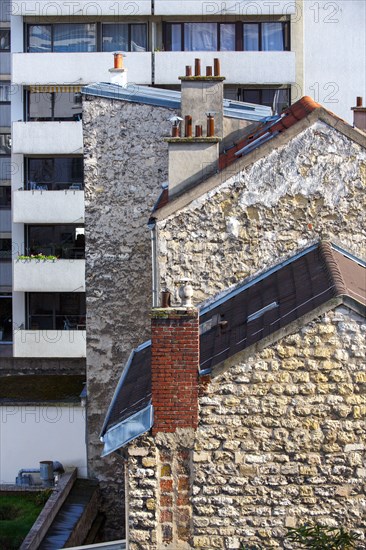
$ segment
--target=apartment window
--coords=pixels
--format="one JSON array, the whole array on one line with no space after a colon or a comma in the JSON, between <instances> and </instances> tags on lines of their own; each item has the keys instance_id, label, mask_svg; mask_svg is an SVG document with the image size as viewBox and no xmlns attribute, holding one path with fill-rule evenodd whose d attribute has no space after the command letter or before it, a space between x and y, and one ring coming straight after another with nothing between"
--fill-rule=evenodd
<instances>
[{"instance_id":1,"label":"apartment window","mask_svg":"<svg viewBox=\"0 0 366 550\"><path fill-rule=\"evenodd\" d=\"M244 89L238 88L238 95L237 100L245 102L268 106L272 108L275 107L276 114L279 114L290 105L290 88L274 88L252 89Z\"/></svg>"},{"instance_id":2,"label":"apartment window","mask_svg":"<svg viewBox=\"0 0 366 550\"><path fill-rule=\"evenodd\" d=\"M5 260L10 261L12 258L12 243L11 238L0 238L0 261L4 261Z\"/></svg>"},{"instance_id":3,"label":"apartment window","mask_svg":"<svg viewBox=\"0 0 366 550\"><path fill-rule=\"evenodd\" d=\"M40 253L47 255L54 255L61 259L85 259L85 242L84 227L80 225L27 225L25 231L25 238L27 254L32 255L36 255Z\"/></svg>"},{"instance_id":4,"label":"apartment window","mask_svg":"<svg viewBox=\"0 0 366 550\"><path fill-rule=\"evenodd\" d=\"M11 153L11 134L9 133L1 133L0 136L0 155L10 155Z\"/></svg>"},{"instance_id":5,"label":"apartment window","mask_svg":"<svg viewBox=\"0 0 366 550\"><path fill-rule=\"evenodd\" d=\"M0 28L0 51L10 52L10 29L6 29Z\"/></svg>"},{"instance_id":6,"label":"apartment window","mask_svg":"<svg viewBox=\"0 0 366 550\"><path fill-rule=\"evenodd\" d=\"M143 52L147 51L147 25L142 23L92 23L88 24L84 23L74 23L70 24L58 23L46 25L28 25L28 52L80 52L113 51L120 50L136 52Z\"/></svg>"},{"instance_id":7,"label":"apartment window","mask_svg":"<svg viewBox=\"0 0 366 550\"><path fill-rule=\"evenodd\" d=\"M0 103L10 103L10 82L1 82L0 85Z\"/></svg>"},{"instance_id":8,"label":"apartment window","mask_svg":"<svg viewBox=\"0 0 366 550\"><path fill-rule=\"evenodd\" d=\"M76 23L70 24L61 23L50 25L28 25L28 52L96 52L96 24Z\"/></svg>"},{"instance_id":9,"label":"apartment window","mask_svg":"<svg viewBox=\"0 0 366 550\"><path fill-rule=\"evenodd\" d=\"M289 50L289 27L288 22L264 22L260 23L243 23L243 49L246 51L282 51Z\"/></svg>"},{"instance_id":10,"label":"apartment window","mask_svg":"<svg viewBox=\"0 0 366 550\"><path fill-rule=\"evenodd\" d=\"M81 94L78 92L35 92L29 91L27 97L27 108L28 120L38 121L57 120L80 120L82 116L82 111Z\"/></svg>"},{"instance_id":11,"label":"apartment window","mask_svg":"<svg viewBox=\"0 0 366 550\"><path fill-rule=\"evenodd\" d=\"M0 187L0 209L10 209L11 207L11 187L7 185L3 185L1 186Z\"/></svg>"},{"instance_id":12,"label":"apartment window","mask_svg":"<svg viewBox=\"0 0 366 550\"><path fill-rule=\"evenodd\" d=\"M12 300L11 296L7 293L0 293L0 344L10 343L12 339Z\"/></svg>"},{"instance_id":13,"label":"apartment window","mask_svg":"<svg viewBox=\"0 0 366 550\"><path fill-rule=\"evenodd\" d=\"M102 25L102 50L108 52L119 50L135 52L143 52L147 51L147 28L146 24L131 24L119 23L117 24L107 23Z\"/></svg>"},{"instance_id":14,"label":"apartment window","mask_svg":"<svg viewBox=\"0 0 366 550\"><path fill-rule=\"evenodd\" d=\"M164 49L168 51L280 51L290 50L289 39L289 22L282 22L234 23L216 23L197 22L193 23L164 23Z\"/></svg>"},{"instance_id":15,"label":"apartment window","mask_svg":"<svg viewBox=\"0 0 366 550\"><path fill-rule=\"evenodd\" d=\"M27 301L27 329L40 330L85 330L86 308L85 293L73 292L75 293L29 293L26 295Z\"/></svg>"},{"instance_id":16,"label":"apartment window","mask_svg":"<svg viewBox=\"0 0 366 550\"><path fill-rule=\"evenodd\" d=\"M26 188L29 190L35 189L48 190L60 190L69 189L74 190L83 189L83 157L46 157L44 158L30 158L26 159Z\"/></svg>"}]
</instances>

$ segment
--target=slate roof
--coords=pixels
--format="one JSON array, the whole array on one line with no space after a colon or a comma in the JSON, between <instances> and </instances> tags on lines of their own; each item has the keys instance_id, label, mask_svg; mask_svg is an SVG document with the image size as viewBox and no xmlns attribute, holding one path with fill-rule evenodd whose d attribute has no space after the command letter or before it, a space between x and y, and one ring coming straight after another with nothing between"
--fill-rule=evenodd
<instances>
[{"instance_id":1,"label":"slate roof","mask_svg":"<svg viewBox=\"0 0 366 550\"><path fill-rule=\"evenodd\" d=\"M275 340L282 335L285 327L291 327L293 322L305 322L310 316L315 317L322 311L322 306L329 309L341 303L345 303L362 314L366 315L366 263L328 242L320 242L252 279L202 304L200 308L200 374L214 372L217 367L221 368L227 360L233 361L238 353L253 353L253 346ZM103 427L102 436L114 427L126 422L144 408L151 405L151 343L147 342L132 353L118 386ZM151 425L145 425L144 431L150 429Z\"/></svg>"}]
</instances>

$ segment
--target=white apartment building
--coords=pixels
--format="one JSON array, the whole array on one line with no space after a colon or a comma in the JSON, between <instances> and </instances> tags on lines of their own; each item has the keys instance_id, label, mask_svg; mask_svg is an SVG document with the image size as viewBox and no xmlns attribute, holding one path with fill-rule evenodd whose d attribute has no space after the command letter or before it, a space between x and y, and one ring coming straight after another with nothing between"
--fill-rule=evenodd
<instances>
[{"instance_id":1,"label":"white apartment building","mask_svg":"<svg viewBox=\"0 0 366 550\"><path fill-rule=\"evenodd\" d=\"M15 0L2 5L4 16L0 23L1 40L4 47L0 53L4 73L1 77L0 115L6 120L1 125L1 225L0 340L14 357L86 357L85 325L83 148L80 89L84 85L108 80L108 70L112 64L112 52L123 51L127 57L129 85L139 84L178 88L177 69L185 65L193 65L196 57L210 65L213 55L221 60L222 73L226 76L225 95L232 99L275 106L279 110L307 94L348 121L352 120L351 110L356 98L365 92L365 21L366 5L363 0L312 1L308 0L151 0L115 1L111 0L31 1ZM12 150L10 163L9 137L10 115L3 114L11 99ZM57 261L27 259L40 253L57 257ZM11 27L11 88L7 88L10 78L8 39ZM12 249L10 245L10 178L12 201ZM10 254L13 258L11 284Z\"/></svg>"}]
</instances>

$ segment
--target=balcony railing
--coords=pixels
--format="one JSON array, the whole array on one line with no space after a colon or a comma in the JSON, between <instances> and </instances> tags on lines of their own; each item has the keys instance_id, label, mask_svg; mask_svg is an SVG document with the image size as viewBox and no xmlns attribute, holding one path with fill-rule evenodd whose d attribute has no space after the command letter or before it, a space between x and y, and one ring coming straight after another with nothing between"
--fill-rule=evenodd
<instances>
[{"instance_id":1,"label":"balcony railing","mask_svg":"<svg viewBox=\"0 0 366 550\"><path fill-rule=\"evenodd\" d=\"M13 285L14 291L27 292L85 292L85 260L81 259L61 259L56 261L48 260L15 260L13 268Z\"/></svg>"}]
</instances>

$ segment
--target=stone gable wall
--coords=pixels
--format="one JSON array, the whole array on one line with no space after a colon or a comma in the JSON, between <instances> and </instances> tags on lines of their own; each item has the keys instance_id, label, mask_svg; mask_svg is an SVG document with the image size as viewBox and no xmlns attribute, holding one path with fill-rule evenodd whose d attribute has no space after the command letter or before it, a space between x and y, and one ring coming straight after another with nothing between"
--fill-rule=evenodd
<instances>
[{"instance_id":1,"label":"stone gable wall","mask_svg":"<svg viewBox=\"0 0 366 550\"><path fill-rule=\"evenodd\" d=\"M366 153L363 148L323 122L319 121L292 139L289 143L274 150L268 155L245 168L237 174L235 164L230 168L232 175L217 188L195 200L163 221L158 221L160 284L174 291L174 283L183 277L190 276L198 288L194 298L198 302L279 261L321 238L337 242L361 257L365 255L366 230L365 217Z\"/></svg>"},{"instance_id":2,"label":"stone gable wall","mask_svg":"<svg viewBox=\"0 0 366 550\"><path fill-rule=\"evenodd\" d=\"M211 381L200 400L200 424L197 434L193 458L195 469L193 496L194 547L203 550L240 548L241 543L258 544L260 548L283 548L282 538L286 527L312 520L331 526L342 525L365 534L364 491L366 476L366 320L340 306L305 326L302 330L273 344L243 364L239 364Z\"/></svg>"},{"instance_id":3,"label":"stone gable wall","mask_svg":"<svg viewBox=\"0 0 366 550\"><path fill-rule=\"evenodd\" d=\"M101 459L102 446L99 437L105 415L124 365L132 349L149 337L149 313L151 305L151 251L150 236L147 224L152 208L160 194L162 182L166 181L168 171L167 144L161 139L170 133L169 119L175 112L169 109L100 98L89 98L83 102L85 193L87 334L88 444L89 475L99 478L107 521L104 540L120 539L124 533L124 464L115 455Z\"/></svg>"},{"instance_id":4,"label":"stone gable wall","mask_svg":"<svg viewBox=\"0 0 366 550\"><path fill-rule=\"evenodd\" d=\"M243 543L261 548L285 548L283 538L287 528L312 520L331 526L344 526L365 534L364 491L366 475L366 320L341 305L306 325L303 329L272 344L242 364L238 364L210 381L203 382L199 399L200 421L197 432L181 430L173 434L144 435L128 446L130 542L131 550L241 549Z\"/></svg>"}]
</instances>

